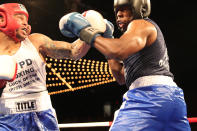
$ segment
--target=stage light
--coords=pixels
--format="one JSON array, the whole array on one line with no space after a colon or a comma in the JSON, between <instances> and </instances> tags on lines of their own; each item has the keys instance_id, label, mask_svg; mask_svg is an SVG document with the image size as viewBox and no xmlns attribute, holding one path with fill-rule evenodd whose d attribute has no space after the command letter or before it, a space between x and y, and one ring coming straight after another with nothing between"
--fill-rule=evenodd
<instances>
[{"instance_id":1,"label":"stage light","mask_svg":"<svg viewBox=\"0 0 197 131\"><path fill-rule=\"evenodd\" d=\"M83 89L90 87L93 87L98 86L104 84L110 83L115 81L112 74L110 70L107 62L103 61L99 61L83 59L80 59L76 61L67 59L65 60L61 60L49 58L46 58L47 63L47 67L51 70L47 72L47 85L48 89L51 95L56 94L68 92ZM52 91L50 92L50 87L54 87ZM69 89L64 89L67 88ZM55 89L56 91L53 90Z\"/></svg>"}]
</instances>

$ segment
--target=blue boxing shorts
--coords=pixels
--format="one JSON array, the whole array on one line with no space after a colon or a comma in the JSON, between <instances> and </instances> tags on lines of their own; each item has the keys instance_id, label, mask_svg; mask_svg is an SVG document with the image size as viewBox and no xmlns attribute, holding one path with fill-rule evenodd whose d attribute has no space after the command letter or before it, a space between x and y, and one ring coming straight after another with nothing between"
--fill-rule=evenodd
<instances>
[{"instance_id":1,"label":"blue boxing shorts","mask_svg":"<svg viewBox=\"0 0 197 131\"><path fill-rule=\"evenodd\" d=\"M51 109L49 109L45 111L35 112L31 112L18 114L0 115L0 131L59 131L59 130L56 118L54 117L53 112Z\"/></svg>"},{"instance_id":2,"label":"blue boxing shorts","mask_svg":"<svg viewBox=\"0 0 197 131\"><path fill-rule=\"evenodd\" d=\"M174 84L164 85L165 82L160 82L164 80L159 77L159 82L156 82L152 79L142 79L138 80L131 86L132 88L125 93L123 97L123 102L119 110L115 114L114 120L110 129L110 131L191 131L191 129L187 117L187 113L186 104L184 99L184 95L182 90ZM145 83L144 80L149 80ZM153 80L153 83L149 82ZM152 84L154 83L158 83L160 84ZM171 79L170 82L173 83ZM139 86L136 86L136 82L137 84ZM149 84L146 83L151 83Z\"/></svg>"},{"instance_id":3,"label":"blue boxing shorts","mask_svg":"<svg viewBox=\"0 0 197 131\"><path fill-rule=\"evenodd\" d=\"M24 95L19 97L9 98L0 98L0 131L59 131L59 129L55 111L53 107L52 106L50 98L48 91L42 91L44 92L33 93Z\"/></svg>"}]
</instances>

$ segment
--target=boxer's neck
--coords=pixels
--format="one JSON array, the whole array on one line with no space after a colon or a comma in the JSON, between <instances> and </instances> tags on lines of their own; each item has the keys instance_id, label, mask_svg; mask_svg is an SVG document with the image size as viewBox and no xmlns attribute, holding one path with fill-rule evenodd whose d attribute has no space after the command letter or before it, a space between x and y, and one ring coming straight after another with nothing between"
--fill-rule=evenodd
<instances>
[{"instance_id":1,"label":"boxer's neck","mask_svg":"<svg viewBox=\"0 0 197 131\"><path fill-rule=\"evenodd\" d=\"M9 55L13 55L17 52L21 45L21 42L17 42L17 43L12 39L10 38L2 32L0 32L0 55L5 55L3 54Z\"/></svg>"}]
</instances>

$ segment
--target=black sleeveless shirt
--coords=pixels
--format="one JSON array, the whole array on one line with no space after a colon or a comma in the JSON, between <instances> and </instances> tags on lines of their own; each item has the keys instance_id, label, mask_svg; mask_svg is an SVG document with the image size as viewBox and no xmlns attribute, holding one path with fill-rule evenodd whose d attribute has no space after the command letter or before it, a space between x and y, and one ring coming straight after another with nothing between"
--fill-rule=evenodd
<instances>
[{"instance_id":1,"label":"black sleeveless shirt","mask_svg":"<svg viewBox=\"0 0 197 131\"><path fill-rule=\"evenodd\" d=\"M143 76L156 75L160 75L169 76L173 78L173 74L170 72L169 67L169 60L168 53L163 35L160 29L156 23L150 19L148 18L147 18L143 20L145 20L153 24L155 27L157 31L157 37L155 42L151 45L144 48L140 51L130 56L126 59L123 61L125 77L126 82L126 86L129 87L133 81L134 81L138 78Z\"/></svg>"}]
</instances>

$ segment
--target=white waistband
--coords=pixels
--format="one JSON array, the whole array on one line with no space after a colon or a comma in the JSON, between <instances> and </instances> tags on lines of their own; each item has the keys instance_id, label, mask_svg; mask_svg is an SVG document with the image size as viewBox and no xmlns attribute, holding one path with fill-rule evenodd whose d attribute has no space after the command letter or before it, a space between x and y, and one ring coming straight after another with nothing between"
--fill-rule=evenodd
<instances>
[{"instance_id":1,"label":"white waistband","mask_svg":"<svg viewBox=\"0 0 197 131\"><path fill-rule=\"evenodd\" d=\"M140 87L148 86L157 84L166 85L173 86L177 86L176 84L171 77L166 76L154 75L152 76L144 76L137 79L133 82L129 88L129 90Z\"/></svg>"},{"instance_id":2,"label":"white waistband","mask_svg":"<svg viewBox=\"0 0 197 131\"><path fill-rule=\"evenodd\" d=\"M29 94L22 96L19 99L18 97L16 98L0 99L0 114L12 114L25 113L35 111L41 111L46 110L52 108L51 100L49 94L48 96L48 91L44 91L44 92L35 93L31 94Z\"/></svg>"}]
</instances>

